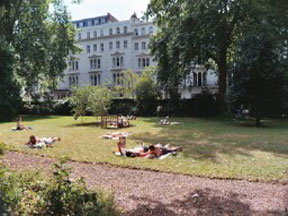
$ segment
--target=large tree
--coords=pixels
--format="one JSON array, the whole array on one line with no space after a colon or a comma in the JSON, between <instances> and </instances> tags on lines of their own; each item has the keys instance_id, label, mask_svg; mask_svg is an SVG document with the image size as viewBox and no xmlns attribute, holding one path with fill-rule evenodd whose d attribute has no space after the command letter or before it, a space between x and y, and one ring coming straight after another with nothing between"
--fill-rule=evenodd
<instances>
[{"instance_id":1,"label":"large tree","mask_svg":"<svg viewBox=\"0 0 288 216\"><path fill-rule=\"evenodd\" d=\"M15 68L23 86L28 93L32 93L35 86L39 87L39 84L44 84L48 87L56 88L57 79L61 76L66 67L66 61L68 56L74 53L78 50L74 38L74 29L70 21L70 17L62 0L2 0L0 3L0 35L10 44L15 48Z\"/></svg>"},{"instance_id":2,"label":"large tree","mask_svg":"<svg viewBox=\"0 0 288 216\"><path fill-rule=\"evenodd\" d=\"M272 25L278 26L278 30L287 31L283 26L287 21L287 5L284 0L277 1L267 0L258 0L256 1L246 0L157 0L151 0L148 9L147 14L153 18L159 29L151 44L152 52L159 64L159 73L158 77L163 86L168 86L168 91L173 92L177 92L178 86L187 74L191 72L191 62L205 64L208 60L212 60L217 67L219 90L219 98L222 110L226 111L225 100L227 89L227 79L229 74L229 70L233 64L236 43L243 37L243 30L246 25L256 20L262 22L261 17L266 16L270 18L265 20Z\"/></svg>"},{"instance_id":3,"label":"large tree","mask_svg":"<svg viewBox=\"0 0 288 216\"><path fill-rule=\"evenodd\" d=\"M249 110L249 114L255 118L255 125L260 127L261 120L265 117L279 115L284 110L284 106L287 100L287 74L288 76L286 64L282 57L282 45L274 36L269 28L264 28L262 29L248 33L241 39L238 50L237 48L235 63L232 72L232 86L229 92L229 100L232 111L241 111L240 108Z\"/></svg>"}]
</instances>

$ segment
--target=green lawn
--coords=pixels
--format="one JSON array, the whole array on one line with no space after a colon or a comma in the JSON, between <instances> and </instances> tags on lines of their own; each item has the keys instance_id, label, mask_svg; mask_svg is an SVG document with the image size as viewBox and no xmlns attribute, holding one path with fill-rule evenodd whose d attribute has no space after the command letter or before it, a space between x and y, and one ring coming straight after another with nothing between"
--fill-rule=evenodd
<instances>
[{"instance_id":1,"label":"green lawn","mask_svg":"<svg viewBox=\"0 0 288 216\"><path fill-rule=\"evenodd\" d=\"M127 141L128 147L133 147L138 145L143 142L148 144L152 143L156 144L161 140L164 144L169 142L173 145L178 145L183 147L183 151L176 157L169 157L163 160L152 160L141 158L123 158L114 156L112 153L116 148L116 141L99 139L98 137L113 130L104 130L92 123L96 119L93 117L88 117L84 120L85 125L81 125L81 120L75 121L71 117L67 117L49 116L51 117L24 117L24 124L33 127L33 131L24 131L12 132L10 129L16 125L16 123L0 123L0 139L8 144L9 148L31 153L35 154L46 155L53 157L67 157L71 159L79 161L100 162L105 162L122 166L150 169L172 172L212 177L236 178L267 181L276 180L288 182L288 121L281 120L265 122L268 126L264 128L258 128L246 126L238 121L227 120L222 118L201 119L197 118L176 118L172 120L181 121L183 125L167 126L162 126L158 125L159 118L140 118L132 123L137 126L121 130L126 131L133 131L133 136L129 137ZM41 150L24 148L24 144L32 133L37 136L60 136L63 140L52 149L45 149Z\"/></svg>"}]
</instances>

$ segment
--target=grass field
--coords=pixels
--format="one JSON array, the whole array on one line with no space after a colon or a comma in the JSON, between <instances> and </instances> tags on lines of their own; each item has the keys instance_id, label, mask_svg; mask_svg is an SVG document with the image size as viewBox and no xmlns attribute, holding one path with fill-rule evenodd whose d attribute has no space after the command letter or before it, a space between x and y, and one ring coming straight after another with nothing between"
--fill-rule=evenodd
<instances>
[{"instance_id":1,"label":"grass field","mask_svg":"<svg viewBox=\"0 0 288 216\"><path fill-rule=\"evenodd\" d=\"M183 147L183 151L176 157L169 157L163 160L152 160L141 158L124 158L113 156L112 151L116 150L116 141L97 138L107 132L112 132L113 130L102 129L94 123L96 117L86 117L83 125L80 121L75 121L70 117L49 116L47 117L24 117L24 125L32 126L34 130L12 132L11 128L16 126L16 122L0 123L0 139L8 144L8 148L33 154L46 155L51 157L60 158L64 157L78 161L99 162L105 162L115 165L172 172L210 177L236 178L252 180L261 180L268 181L275 180L283 182L288 182L288 121L280 120L266 122L267 127L261 128L250 127L239 121L221 118L202 119L196 118L177 118L173 119L182 123L181 125L169 126L161 126L158 124L159 118L140 118L132 123L137 126L121 130L126 131L133 131L133 136L129 137L127 141L128 147L132 147L137 146L143 142L147 144L160 142L169 143ZM56 144L54 149L41 149L43 150L25 148L23 144L28 141L28 137L33 134L39 137L46 136L60 136L63 140Z\"/></svg>"}]
</instances>

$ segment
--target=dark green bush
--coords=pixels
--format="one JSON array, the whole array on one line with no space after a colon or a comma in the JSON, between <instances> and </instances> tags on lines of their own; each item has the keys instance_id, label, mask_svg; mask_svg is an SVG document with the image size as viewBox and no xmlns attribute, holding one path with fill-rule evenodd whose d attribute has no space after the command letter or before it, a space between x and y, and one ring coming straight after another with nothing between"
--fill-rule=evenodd
<instances>
[{"instance_id":1,"label":"dark green bush","mask_svg":"<svg viewBox=\"0 0 288 216\"><path fill-rule=\"evenodd\" d=\"M79 179L72 183L70 179L70 170L62 163L55 165L54 166L53 178L45 181L36 174L30 175L16 174L10 173L2 167L0 167L0 215L6 214L9 215L54 215L58 216L69 215L73 216L80 215L89 215L94 216L101 215L119 215L115 209L113 196L109 195L104 196L103 193L90 191L87 188L83 179Z\"/></svg>"},{"instance_id":2,"label":"dark green bush","mask_svg":"<svg viewBox=\"0 0 288 216\"><path fill-rule=\"evenodd\" d=\"M4 143L0 141L0 156L3 155L4 155L5 145Z\"/></svg>"}]
</instances>

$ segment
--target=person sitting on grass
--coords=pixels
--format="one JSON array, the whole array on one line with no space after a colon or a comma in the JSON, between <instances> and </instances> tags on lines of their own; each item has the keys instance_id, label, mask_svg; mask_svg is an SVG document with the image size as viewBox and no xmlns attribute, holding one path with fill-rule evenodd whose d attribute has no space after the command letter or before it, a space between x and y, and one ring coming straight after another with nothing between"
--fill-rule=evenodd
<instances>
[{"instance_id":1,"label":"person sitting on grass","mask_svg":"<svg viewBox=\"0 0 288 216\"><path fill-rule=\"evenodd\" d=\"M31 127L27 127L22 124L22 117L20 116L18 116L17 121L17 125L16 130L24 130L33 129Z\"/></svg>"},{"instance_id":2,"label":"person sitting on grass","mask_svg":"<svg viewBox=\"0 0 288 216\"><path fill-rule=\"evenodd\" d=\"M52 148L55 146L53 144L57 141L61 141L61 138L59 137L43 138L37 138L36 136L32 135L31 135L28 142L24 145L29 147L32 148L43 148L47 147Z\"/></svg>"},{"instance_id":3,"label":"person sitting on grass","mask_svg":"<svg viewBox=\"0 0 288 216\"><path fill-rule=\"evenodd\" d=\"M170 116L166 116L165 118L160 120L160 125L169 125L170 124L169 117Z\"/></svg>"}]
</instances>

